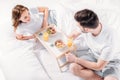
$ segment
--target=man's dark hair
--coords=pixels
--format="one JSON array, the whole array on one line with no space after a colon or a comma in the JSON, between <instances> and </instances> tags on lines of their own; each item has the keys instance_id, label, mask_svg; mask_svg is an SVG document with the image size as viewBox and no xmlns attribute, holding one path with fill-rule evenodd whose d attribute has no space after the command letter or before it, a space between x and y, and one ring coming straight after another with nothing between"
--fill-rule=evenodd
<instances>
[{"instance_id":1,"label":"man's dark hair","mask_svg":"<svg viewBox=\"0 0 120 80\"><path fill-rule=\"evenodd\" d=\"M98 16L96 15L97 14L92 11L93 10L86 9L76 12L74 17L75 19L82 27L87 28L93 28L94 29L98 26L99 22Z\"/></svg>"}]
</instances>

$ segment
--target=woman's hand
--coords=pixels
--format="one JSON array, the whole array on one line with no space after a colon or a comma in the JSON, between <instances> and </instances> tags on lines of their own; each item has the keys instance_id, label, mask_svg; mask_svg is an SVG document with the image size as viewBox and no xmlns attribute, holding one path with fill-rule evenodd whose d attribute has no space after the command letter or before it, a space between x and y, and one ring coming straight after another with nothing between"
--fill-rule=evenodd
<instances>
[{"instance_id":1,"label":"woman's hand","mask_svg":"<svg viewBox=\"0 0 120 80\"><path fill-rule=\"evenodd\" d=\"M18 40L27 40L36 38L34 34L31 36L26 36L17 34L16 37Z\"/></svg>"},{"instance_id":2,"label":"woman's hand","mask_svg":"<svg viewBox=\"0 0 120 80\"><path fill-rule=\"evenodd\" d=\"M64 54L66 55L66 59L67 61L72 63L73 61L74 63L77 57L71 53L67 53L69 54Z\"/></svg>"}]
</instances>

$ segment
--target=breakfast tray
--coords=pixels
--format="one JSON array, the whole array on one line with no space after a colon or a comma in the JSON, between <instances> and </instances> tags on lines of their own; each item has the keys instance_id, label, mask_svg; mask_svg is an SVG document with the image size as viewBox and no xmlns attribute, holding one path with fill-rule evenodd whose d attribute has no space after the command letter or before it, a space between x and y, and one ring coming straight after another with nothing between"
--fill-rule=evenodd
<instances>
[{"instance_id":1,"label":"breakfast tray","mask_svg":"<svg viewBox=\"0 0 120 80\"><path fill-rule=\"evenodd\" d=\"M56 30L56 33L54 34L49 35L49 37L48 41L44 41L43 36L43 35L46 30L43 31L37 34L36 36L38 39L42 44L48 51L50 53L56 58L57 62L61 72L62 72L62 68L66 65L68 64L68 63L65 58L65 54L69 52L70 51L74 51L75 50L75 46L74 45L69 48L66 44L67 44L67 42L68 38L60 31L56 29L58 28L54 29ZM55 41L57 41L58 40L62 40L65 44L66 45L62 48L59 48L55 46Z\"/></svg>"}]
</instances>

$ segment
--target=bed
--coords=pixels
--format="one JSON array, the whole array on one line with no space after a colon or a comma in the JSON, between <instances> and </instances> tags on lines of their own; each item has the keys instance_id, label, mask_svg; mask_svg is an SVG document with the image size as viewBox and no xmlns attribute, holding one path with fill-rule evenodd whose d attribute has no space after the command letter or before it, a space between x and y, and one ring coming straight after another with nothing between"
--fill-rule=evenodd
<instances>
[{"instance_id":1,"label":"bed","mask_svg":"<svg viewBox=\"0 0 120 80\"><path fill-rule=\"evenodd\" d=\"M3 12L1 12L1 17L0 21L2 21L0 24L0 29L1 27L0 34L0 52L1 50L0 57L0 70L1 68L0 80L50 80L50 77L52 78L51 80L81 80L81 79L71 74L69 71L62 73L59 71L56 61L50 54L46 53L43 51L41 51L42 55L41 54L37 54L37 55L41 60L42 61L45 68L47 69L47 73L49 74L49 78L44 71L35 54L32 54L32 52L29 48L31 47L26 47L27 45L32 46L32 44L25 43L21 43L21 42L15 39L15 37L12 26L11 21L11 10L13 6L17 4L21 4L25 5L29 7L43 6L47 6L51 9L55 9L57 12L57 18L58 24L57 24L59 28L60 29L67 35L68 35L72 32L71 31L77 28L76 23L73 17L75 12L82 9L87 8L94 10L98 15L100 19L100 21L106 24L106 22L108 26L114 26L119 34L120 27L117 26L119 26L120 16L119 17L120 12L119 9L120 7L116 6L112 6L108 0L105 1L105 2L102 0L98 0L92 1L84 0L78 1L80 0L75 0L73 4L73 1L71 0L65 0L67 1L62 0L58 1L59 0L52 0L48 2L47 0L30 0L32 1L26 0L14 0L11 2L8 0L9 1L4 1L0 2L0 5L3 4L5 5L1 7L1 10L3 10ZM119 40L120 40L120 36L118 35L117 35ZM117 48L116 51L119 51L119 48ZM108 4L108 7L106 7L106 4ZM49 62L49 63L48 62L49 60L53 60ZM43 63L47 63L49 64L45 64Z\"/></svg>"}]
</instances>

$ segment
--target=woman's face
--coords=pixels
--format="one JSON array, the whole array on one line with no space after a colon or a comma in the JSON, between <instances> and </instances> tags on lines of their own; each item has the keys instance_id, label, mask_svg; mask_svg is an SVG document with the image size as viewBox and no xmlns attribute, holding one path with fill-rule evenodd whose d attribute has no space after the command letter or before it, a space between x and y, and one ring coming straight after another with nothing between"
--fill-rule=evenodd
<instances>
[{"instance_id":1,"label":"woman's face","mask_svg":"<svg viewBox=\"0 0 120 80\"><path fill-rule=\"evenodd\" d=\"M19 20L25 23L29 22L30 20L30 15L28 10L25 10L22 14Z\"/></svg>"}]
</instances>

